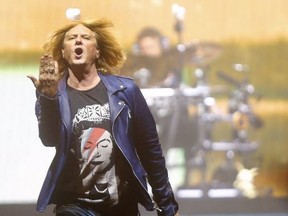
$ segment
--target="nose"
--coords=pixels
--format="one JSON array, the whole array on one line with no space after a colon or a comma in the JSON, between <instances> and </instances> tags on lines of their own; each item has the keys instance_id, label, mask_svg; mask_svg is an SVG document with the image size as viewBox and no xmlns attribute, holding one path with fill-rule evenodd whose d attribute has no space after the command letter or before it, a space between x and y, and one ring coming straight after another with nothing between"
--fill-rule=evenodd
<instances>
[{"instance_id":1,"label":"nose","mask_svg":"<svg viewBox=\"0 0 288 216\"><path fill-rule=\"evenodd\" d=\"M75 44L81 44L82 42L82 40L81 35L79 35L76 37Z\"/></svg>"}]
</instances>

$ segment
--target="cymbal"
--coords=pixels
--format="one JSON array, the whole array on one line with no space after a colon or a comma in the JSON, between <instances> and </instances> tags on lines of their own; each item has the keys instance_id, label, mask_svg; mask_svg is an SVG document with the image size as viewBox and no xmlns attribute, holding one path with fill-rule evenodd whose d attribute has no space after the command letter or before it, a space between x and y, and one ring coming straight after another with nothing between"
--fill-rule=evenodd
<instances>
[{"instance_id":1,"label":"cymbal","mask_svg":"<svg viewBox=\"0 0 288 216\"><path fill-rule=\"evenodd\" d=\"M150 56L142 55L138 53L128 53L127 61L126 62L121 70L122 75L134 76L134 73L138 71L143 68L147 69L151 74L150 80L154 80L153 81L152 85L156 85L165 80L168 74L180 71L184 65L190 64L196 67L205 67L218 57L219 57L222 52L222 47L214 42L209 42L193 41L186 44L181 44L168 48L164 50L161 56L154 57Z\"/></svg>"},{"instance_id":2,"label":"cymbal","mask_svg":"<svg viewBox=\"0 0 288 216\"><path fill-rule=\"evenodd\" d=\"M205 65L209 64L216 59L222 54L222 47L218 44L213 42L205 41L207 42L196 41L192 41L192 42L185 45L184 56L185 61L183 62L194 64L198 66L201 65Z\"/></svg>"},{"instance_id":3,"label":"cymbal","mask_svg":"<svg viewBox=\"0 0 288 216\"><path fill-rule=\"evenodd\" d=\"M141 67L147 65L163 63L161 61L174 65L178 65L180 63L187 64L191 63L197 65L209 64L210 63L221 55L222 51L222 47L218 44L213 42L205 41L202 42L196 40L186 44L179 44L164 50L162 55L157 57L136 54L130 53L128 58L134 62L134 65L141 65Z\"/></svg>"}]
</instances>

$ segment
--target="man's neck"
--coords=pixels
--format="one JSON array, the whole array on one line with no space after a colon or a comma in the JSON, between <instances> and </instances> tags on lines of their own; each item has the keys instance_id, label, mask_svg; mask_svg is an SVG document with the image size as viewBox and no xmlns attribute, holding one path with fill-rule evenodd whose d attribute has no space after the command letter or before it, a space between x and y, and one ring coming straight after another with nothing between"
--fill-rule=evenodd
<instances>
[{"instance_id":1,"label":"man's neck","mask_svg":"<svg viewBox=\"0 0 288 216\"><path fill-rule=\"evenodd\" d=\"M68 85L73 88L79 90L88 90L94 87L100 82L100 78L98 74L96 67L94 70L91 70L87 72L79 71L73 71L69 69L69 76L67 82Z\"/></svg>"}]
</instances>

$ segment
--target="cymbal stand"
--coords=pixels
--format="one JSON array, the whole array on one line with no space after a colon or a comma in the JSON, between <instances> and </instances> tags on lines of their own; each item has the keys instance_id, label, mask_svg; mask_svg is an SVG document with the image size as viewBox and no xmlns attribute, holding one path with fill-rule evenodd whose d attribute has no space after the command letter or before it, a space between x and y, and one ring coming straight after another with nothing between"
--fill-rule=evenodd
<instances>
[{"instance_id":1,"label":"cymbal stand","mask_svg":"<svg viewBox=\"0 0 288 216\"><path fill-rule=\"evenodd\" d=\"M185 8L177 4L173 4L172 7L172 11L174 15L176 20L174 25L174 29L176 33L178 38L178 42L177 49L179 54L178 57L179 65L176 71L175 75L176 75L177 86L178 88L182 81L182 76L181 74L183 70L184 64L183 47L184 46L183 43L182 35L184 28L183 20L185 15Z\"/></svg>"},{"instance_id":2,"label":"cymbal stand","mask_svg":"<svg viewBox=\"0 0 288 216\"><path fill-rule=\"evenodd\" d=\"M206 153L207 149L211 146L212 140L211 142L212 136L212 130L213 124L215 120L215 116L212 112L212 108L215 104L215 99L211 96L209 87L207 83L206 76L206 68L197 68L195 71L195 75L197 79L196 88L198 88L201 93L198 99L197 106L197 129L198 134L196 146L192 147L191 151L192 157L187 163L186 185L188 185L189 180L190 176L189 177L190 172L197 168L200 170L200 185L202 189L206 190L207 184L207 178L206 174L207 168Z\"/></svg>"},{"instance_id":3,"label":"cymbal stand","mask_svg":"<svg viewBox=\"0 0 288 216\"><path fill-rule=\"evenodd\" d=\"M183 51L180 50L182 49L177 49L179 54L178 57L179 64L178 67L175 72L175 82L174 80L175 85L172 87L175 87L175 94L172 101L173 105L173 114L171 118L171 122L170 124L169 131L167 139L167 143L168 149L174 146L174 145L176 141L176 132L179 126L180 122L180 115L182 114L181 109L185 100L183 100L183 96L184 96L179 88L182 80L181 74L184 66ZM182 33L184 28L183 21L185 13L185 8L177 4L173 4L172 7L172 12L174 15L176 20L174 25L174 29L178 37L178 46L181 46L183 42L182 39Z\"/></svg>"}]
</instances>

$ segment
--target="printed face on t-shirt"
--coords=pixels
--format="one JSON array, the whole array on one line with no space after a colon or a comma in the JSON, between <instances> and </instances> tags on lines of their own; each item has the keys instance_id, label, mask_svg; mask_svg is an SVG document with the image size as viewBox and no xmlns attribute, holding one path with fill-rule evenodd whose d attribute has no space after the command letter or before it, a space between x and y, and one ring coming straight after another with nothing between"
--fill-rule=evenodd
<instances>
[{"instance_id":1,"label":"printed face on t-shirt","mask_svg":"<svg viewBox=\"0 0 288 216\"><path fill-rule=\"evenodd\" d=\"M107 130L100 128L88 128L90 129L83 130L81 137L80 135L81 145L81 153L82 159L87 163L85 164L90 164L90 166L97 166L97 172L103 171L103 170L109 166L111 162L111 158L113 147L112 138L111 140L111 135Z\"/></svg>"}]
</instances>

